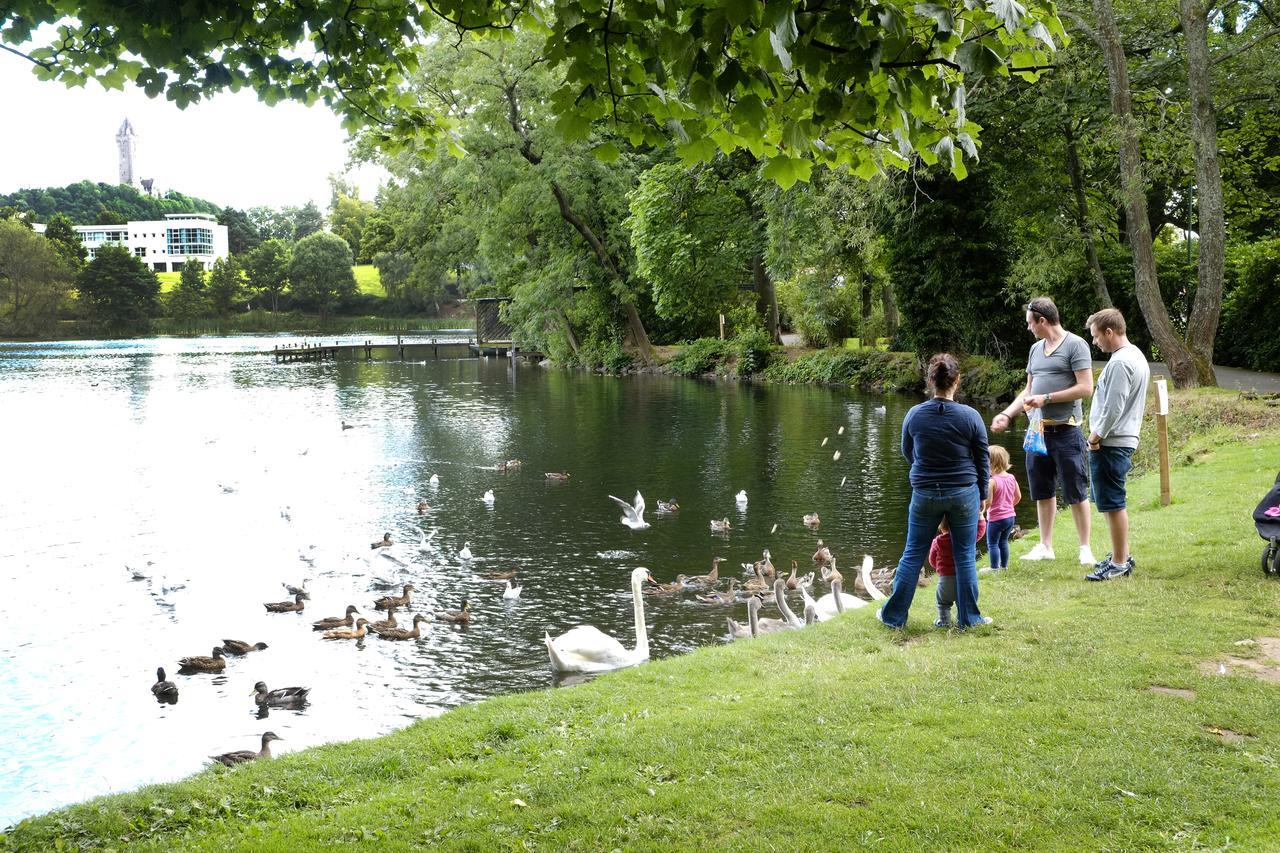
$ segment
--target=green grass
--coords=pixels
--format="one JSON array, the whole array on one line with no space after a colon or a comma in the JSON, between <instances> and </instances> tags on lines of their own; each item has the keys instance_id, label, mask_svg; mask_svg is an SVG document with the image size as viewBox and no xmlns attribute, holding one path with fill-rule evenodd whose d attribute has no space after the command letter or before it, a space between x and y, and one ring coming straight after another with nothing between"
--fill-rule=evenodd
<instances>
[{"instance_id":1,"label":"green grass","mask_svg":"<svg viewBox=\"0 0 1280 853\"><path fill-rule=\"evenodd\" d=\"M157 272L156 275L160 282L161 288L161 293L167 293L171 291L176 287L180 280L181 272Z\"/></svg>"},{"instance_id":2,"label":"green grass","mask_svg":"<svg viewBox=\"0 0 1280 853\"><path fill-rule=\"evenodd\" d=\"M24 822L0 841L0 846L43 851L63 846L215 850L296 850L367 841L386 851L437 845L449 849L856 849L1188 849L1201 846L1273 850L1280 835L1280 688L1245 676L1206 674L1199 665L1225 654L1249 655L1235 641L1280 633L1280 584L1261 575L1250 510L1275 477L1280 438L1263 403L1208 445L1187 431L1190 459L1176 444L1172 506L1159 508L1157 477L1133 481L1130 496L1137 575L1127 580L1087 585L1074 562L1022 563L982 580L982 608L997 624L967 634L932 631L932 590L920 590L907 631L890 633L867 608L812 628L654 662L573 688L503 697L458 709L384 738L327 746L228 771L211 769L178 783L107 797ZM1219 395L1175 398L1175 436ZM1075 531L1065 514L1055 527L1058 554L1075 553ZM1148 691L1153 683L1196 691L1190 701ZM1226 743L1206 728L1225 727L1250 736L1242 743ZM1095 516L1095 551L1106 551L1105 525ZM1031 536L1015 543L1015 555L1031 545Z\"/></svg>"},{"instance_id":3,"label":"green grass","mask_svg":"<svg viewBox=\"0 0 1280 853\"><path fill-rule=\"evenodd\" d=\"M369 294L385 298L386 292L381 283L378 269L371 264L355 265L353 268L358 290L361 294Z\"/></svg>"}]
</instances>

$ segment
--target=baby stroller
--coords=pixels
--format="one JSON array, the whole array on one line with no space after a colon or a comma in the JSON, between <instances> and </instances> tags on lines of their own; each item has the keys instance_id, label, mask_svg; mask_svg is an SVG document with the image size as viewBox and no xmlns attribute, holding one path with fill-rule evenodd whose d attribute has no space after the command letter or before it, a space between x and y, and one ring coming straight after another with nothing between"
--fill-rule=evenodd
<instances>
[{"instance_id":1,"label":"baby stroller","mask_svg":"<svg viewBox=\"0 0 1280 853\"><path fill-rule=\"evenodd\" d=\"M1262 554L1261 563L1264 573L1280 575L1280 475L1278 475L1275 484L1255 508L1253 516L1258 533L1267 543Z\"/></svg>"}]
</instances>

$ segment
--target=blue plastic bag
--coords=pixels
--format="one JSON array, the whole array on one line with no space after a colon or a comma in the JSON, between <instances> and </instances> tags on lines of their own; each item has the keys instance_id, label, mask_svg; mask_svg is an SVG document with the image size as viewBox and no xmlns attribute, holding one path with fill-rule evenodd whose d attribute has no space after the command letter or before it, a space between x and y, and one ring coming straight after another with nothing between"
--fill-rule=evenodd
<instances>
[{"instance_id":1,"label":"blue plastic bag","mask_svg":"<svg viewBox=\"0 0 1280 853\"><path fill-rule=\"evenodd\" d=\"M1028 454L1049 455L1045 441L1041 410L1037 408L1030 411L1028 415L1029 423L1024 438L1023 449Z\"/></svg>"}]
</instances>

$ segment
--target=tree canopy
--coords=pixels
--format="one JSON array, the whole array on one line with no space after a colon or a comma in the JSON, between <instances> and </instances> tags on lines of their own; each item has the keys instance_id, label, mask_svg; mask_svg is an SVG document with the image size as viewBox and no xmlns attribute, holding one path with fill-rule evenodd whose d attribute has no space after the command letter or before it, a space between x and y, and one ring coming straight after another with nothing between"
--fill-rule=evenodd
<instances>
[{"instance_id":1,"label":"tree canopy","mask_svg":"<svg viewBox=\"0 0 1280 853\"><path fill-rule=\"evenodd\" d=\"M163 198L146 197L131 186L81 181L64 187L30 188L0 195L0 207L12 206L20 212L30 212L38 222L50 222L53 216L60 214L67 217L75 224L87 225L96 223L105 210L122 222L133 220L160 220L168 213L204 212L218 214L219 208L213 203L171 191Z\"/></svg>"}]
</instances>

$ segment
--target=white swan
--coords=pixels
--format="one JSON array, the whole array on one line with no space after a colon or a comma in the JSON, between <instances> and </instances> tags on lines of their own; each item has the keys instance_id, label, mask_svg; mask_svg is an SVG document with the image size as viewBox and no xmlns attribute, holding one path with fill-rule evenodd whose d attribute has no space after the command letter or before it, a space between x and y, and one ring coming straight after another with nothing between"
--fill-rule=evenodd
<instances>
[{"instance_id":1,"label":"white swan","mask_svg":"<svg viewBox=\"0 0 1280 853\"><path fill-rule=\"evenodd\" d=\"M513 585L510 579L508 579L502 596L506 600L512 600L519 599L524 585Z\"/></svg>"},{"instance_id":2,"label":"white swan","mask_svg":"<svg viewBox=\"0 0 1280 853\"><path fill-rule=\"evenodd\" d=\"M430 477L428 482L430 487L434 488L438 488L439 484L439 480L438 475L433 473Z\"/></svg>"},{"instance_id":3,"label":"white swan","mask_svg":"<svg viewBox=\"0 0 1280 853\"><path fill-rule=\"evenodd\" d=\"M864 559L860 571L860 578L865 589L872 600L883 600L888 597L877 587L872 578L873 558L869 555L864 555Z\"/></svg>"},{"instance_id":4,"label":"white swan","mask_svg":"<svg viewBox=\"0 0 1280 853\"><path fill-rule=\"evenodd\" d=\"M482 501L491 506L493 505L495 498L493 490L490 489L485 491L482 497Z\"/></svg>"},{"instance_id":5,"label":"white swan","mask_svg":"<svg viewBox=\"0 0 1280 853\"><path fill-rule=\"evenodd\" d=\"M551 668L556 672L579 673L595 673L634 665L649 659L649 643L645 624L642 585L645 581L654 582L646 568L638 567L631 572L631 581L636 641L635 650L628 650L618 641L593 626L578 626L553 639L548 633L545 637Z\"/></svg>"},{"instance_id":6,"label":"white swan","mask_svg":"<svg viewBox=\"0 0 1280 853\"><path fill-rule=\"evenodd\" d=\"M650 525L644 521L643 516L645 509L645 502L640 492L637 491L633 503L629 504L625 501L615 496L609 495L610 499L622 507L624 514L620 519L621 523L633 530L647 529Z\"/></svg>"},{"instance_id":7,"label":"white swan","mask_svg":"<svg viewBox=\"0 0 1280 853\"><path fill-rule=\"evenodd\" d=\"M465 561L470 561L472 558L472 553L469 547L469 542L464 542L464 546L458 553L459 558Z\"/></svg>"},{"instance_id":8,"label":"white swan","mask_svg":"<svg viewBox=\"0 0 1280 853\"><path fill-rule=\"evenodd\" d=\"M746 490L741 490L736 494L735 499L736 503L740 506L745 506L748 502L748 498Z\"/></svg>"}]
</instances>

